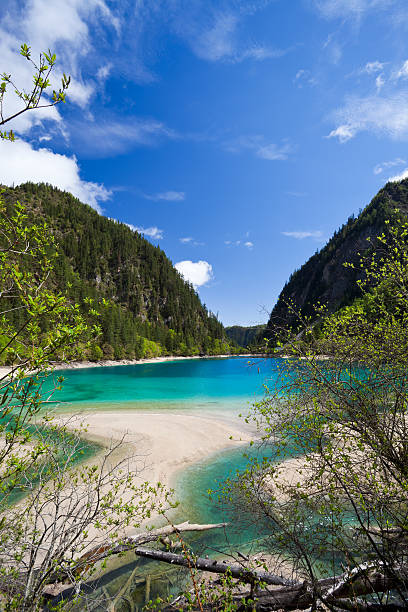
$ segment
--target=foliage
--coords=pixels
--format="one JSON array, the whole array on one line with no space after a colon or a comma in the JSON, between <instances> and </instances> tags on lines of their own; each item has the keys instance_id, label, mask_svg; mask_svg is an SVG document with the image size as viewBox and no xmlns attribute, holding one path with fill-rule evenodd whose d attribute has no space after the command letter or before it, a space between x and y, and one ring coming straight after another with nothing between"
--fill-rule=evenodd
<instances>
[{"instance_id":1,"label":"foliage","mask_svg":"<svg viewBox=\"0 0 408 612\"><path fill-rule=\"evenodd\" d=\"M32 87L30 92L20 88L14 81L11 74L3 73L0 76L0 126L16 118L25 112L29 110L47 107L51 107L66 101L66 91L70 83L70 77L64 73L61 79L61 86L58 90L52 89L51 98L47 97L48 91L51 87L50 77L56 63L56 55L49 50L46 52L40 53L38 63L32 59L31 48L25 43L20 46L20 53L32 66L34 70ZM6 117L4 110L6 95L10 87L21 102L23 106L17 111ZM0 139L15 141L15 136L13 130L5 131L0 131Z\"/></svg>"},{"instance_id":2,"label":"foliage","mask_svg":"<svg viewBox=\"0 0 408 612\"><path fill-rule=\"evenodd\" d=\"M247 327L235 325L228 327L225 329L227 337L236 342L237 345L246 349L248 348L251 350L256 348L256 340L258 336L262 334L266 326L264 325L258 325Z\"/></svg>"},{"instance_id":3,"label":"foliage","mask_svg":"<svg viewBox=\"0 0 408 612\"><path fill-rule=\"evenodd\" d=\"M269 542L273 550L292 560L300 578L308 581L315 601L321 600L330 606L333 592L343 591L344 602L335 607L350 609L363 609L371 603L407 607L408 578L406 552L408 532L408 421L407 417L408 403L408 223L401 222L392 228L385 222L386 231L371 243L370 254L358 264L365 273L357 280L360 298L331 316L326 314L318 332L313 324L301 317L303 340L287 331L284 340L285 351L291 357L282 363L280 382L266 399L255 407L253 415L266 443L276 445L276 459L289 461L279 464L265 460L262 466L252 465L240 479L239 490L241 497L254 516L265 516L270 526ZM333 578L333 587L330 592L321 590L317 580L323 576L335 576L342 569L346 572L341 580ZM322 307L317 307L317 314L322 314Z\"/></svg>"},{"instance_id":4,"label":"foliage","mask_svg":"<svg viewBox=\"0 0 408 612\"><path fill-rule=\"evenodd\" d=\"M79 463L89 452L89 445L82 440L82 430L69 420L57 419L45 408L53 393L43 394L43 381L53 375L52 363L56 358L65 360L80 357L101 330L93 321L98 316L91 299L86 298L86 307L80 307L52 286L54 265L58 257L54 240L45 222L28 223L26 210L17 202L10 216L1 200L0 206L0 352L11 366L0 380L0 595L3 608L9 610L29 611L43 609L43 589L47 583L65 579L77 585L94 571L89 558L83 556L91 544L108 546L122 537L124 528L137 526L154 511L162 511L169 503L168 494L160 484L154 488L146 483L136 484L140 471L132 472L124 460L120 442L107 449L93 448L100 453L93 463ZM56 386L60 387L63 378L57 377ZM11 313L18 313L18 319L12 317Z\"/></svg>"},{"instance_id":5,"label":"foliage","mask_svg":"<svg viewBox=\"0 0 408 612\"><path fill-rule=\"evenodd\" d=\"M102 332L95 347L83 352L83 358L98 359L131 359L159 355L223 354L230 350L222 324L202 304L192 286L184 281L161 249L154 246L127 226L104 217L69 194L47 185L28 183L14 189L6 189L5 196L10 213L17 198L26 203L29 223L36 224L41 218L46 221L59 246L59 253L55 261L50 280L56 289L64 290L72 301L81 302L86 298L94 301L100 312L99 322ZM9 315L17 323L20 314L16 311Z\"/></svg>"}]
</instances>

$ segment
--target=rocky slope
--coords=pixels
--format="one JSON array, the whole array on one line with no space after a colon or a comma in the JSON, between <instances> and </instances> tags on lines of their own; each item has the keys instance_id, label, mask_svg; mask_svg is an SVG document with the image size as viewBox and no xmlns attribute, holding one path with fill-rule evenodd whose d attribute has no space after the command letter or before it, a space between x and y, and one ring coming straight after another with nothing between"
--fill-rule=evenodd
<instances>
[{"instance_id":1,"label":"rocky slope","mask_svg":"<svg viewBox=\"0 0 408 612\"><path fill-rule=\"evenodd\" d=\"M387 183L357 217L351 216L345 224L337 231L323 248L317 252L298 270L293 273L279 295L278 301L273 308L265 332L257 337L261 343L263 337L268 337L273 344L281 328L297 329L298 317L292 312L292 308L306 316L314 316L314 305L319 302L326 305L329 312L333 312L340 307L351 302L358 294L356 280L361 272L344 267L345 262L356 263L369 246L367 239L376 237L385 229L385 220L408 216L408 178L400 182Z\"/></svg>"}]
</instances>

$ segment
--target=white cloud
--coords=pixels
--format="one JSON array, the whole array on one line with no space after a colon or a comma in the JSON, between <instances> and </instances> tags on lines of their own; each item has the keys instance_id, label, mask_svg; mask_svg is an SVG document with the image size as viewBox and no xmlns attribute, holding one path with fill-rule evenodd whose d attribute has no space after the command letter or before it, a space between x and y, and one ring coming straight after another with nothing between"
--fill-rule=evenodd
<instances>
[{"instance_id":1,"label":"white cloud","mask_svg":"<svg viewBox=\"0 0 408 612\"><path fill-rule=\"evenodd\" d=\"M388 180L388 182L398 182L408 178L408 168L406 168L403 172L398 175L391 177Z\"/></svg>"},{"instance_id":2,"label":"white cloud","mask_svg":"<svg viewBox=\"0 0 408 612\"><path fill-rule=\"evenodd\" d=\"M97 210L101 210L100 203L110 198L111 193L104 185L82 180L80 176L80 170L76 158L57 154L45 148L35 149L28 143L22 140L18 140L13 143L0 140L0 156L1 160L0 171L0 183L8 185L18 185L28 181L49 183L71 193L83 202L87 203Z\"/></svg>"},{"instance_id":3,"label":"white cloud","mask_svg":"<svg viewBox=\"0 0 408 612\"><path fill-rule=\"evenodd\" d=\"M362 70L362 72L364 72L368 74L375 74L382 71L385 66L385 62L374 61L370 62L366 63L366 64Z\"/></svg>"},{"instance_id":4,"label":"white cloud","mask_svg":"<svg viewBox=\"0 0 408 612\"><path fill-rule=\"evenodd\" d=\"M396 159L388 161L383 162L378 164L374 167L373 172L377 175L381 173L386 169L400 165L402 165L406 163L405 159L400 158L396 158Z\"/></svg>"},{"instance_id":5,"label":"white cloud","mask_svg":"<svg viewBox=\"0 0 408 612\"><path fill-rule=\"evenodd\" d=\"M294 148L290 143L284 142L279 145L275 143L266 143L264 137L259 135L252 136L245 136L225 142L223 146L228 152L235 153L239 153L246 150L252 151L259 158L272 161L288 159L289 154L293 152Z\"/></svg>"},{"instance_id":6,"label":"white cloud","mask_svg":"<svg viewBox=\"0 0 408 612\"><path fill-rule=\"evenodd\" d=\"M225 239L224 244L229 247L236 247L243 246L249 249L251 249L254 247L254 243L252 241L246 240L247 241L241 240L226 240ZM248 237L249 233L248 231L245 236Z\"/></svg>"},{"instance_id":7,"label":"white cloud","mask_svg":"<svg viewBox=\"0 0 408 612\"><path fill-rule=\"evenodd\" d=\"M287 143L279 146L273 143L267 145L261 146L256 149L256 155L260 158L273 161L278 160L284 160L288 159L289 154L293 151L293 147Z\"/></svg>"},{"instance_id":8,"label":"white cloud","mask_svg":"<svg viewBox=\"0 0 408 612\"><path fill-rule=\"evenodd\" d=\"M401 67L396 73L395 75L395 79L404 79L404 80L408 78L408 60L406 60Z\"/></svg>"},{"instance_id":9,"label":"white cloud","mask_svg":"<svg viewBox=\"0 0 408 612\"><path fill-rule=\"evenodd\" d=\"M361 18L370 11L386 8L394 4L394 0L313 0L316 7L325 18L340 18L349 19L347 18L357 19Z\"/></svg>"},{"instance_id":10,"label":"white cloud","mask_svg":"<svg viewBox=\"0 0 408 612\"><path fill-rule=\"evenodd\" d=\"M381 90L385 83L385 80L383 74L381 74L377 76L375 82L378 93Z\"/></svg>"},{"instance_id":11,"label":"white cloud","mask_svg":"<svg viewBox=\"0 0 408 612\"><path fill-rule=\"evenodd\" d=\"M144 198L149 200L156 201L185 201L185 192L179 191L167 191L163 192L154 194L144 194Z\"/></svg>"},{"instance_id":12,"label":"white cloud","mask_svg":"<svg viewBox=\"0 0 408 612\"><path fill-rule=\"evenodd\" d=\"M108 77L112 70L113 66L112 62L108 62L100 67L97 71L96 76L98 80L104 80Z\"/></svg>"},{"instance_id":13,"label":"white cloud","mask_svg":"<svg viewBox=\"0 0 408 612\"><path fill-rule=\"evenodd\" d=\"M164 231L155 226L144 228L146 227L139 226L135 226L131 224L125 224L132 230L149 237L155 240L159 240L163 239L164 235Z\"/></svg>"},{"instance_id":14,"label":"white cloud","mask_svg":"<svg viewBox=\"0 0 408 612\"><path fill-rule=\"evenodd\" d=\"M120 120L93 121L84 125L80 122L75 121L71 123L73 130L71 137L74 144L84 152L100 157L121 154L135 146L153 146L163 139L174 139L179 136L163 123L152 119L144 119L136 117L127 117Z\"/></svg>"},{"instance_id":15,"label":"white cloud","mask_svg":"<svg viewBox=\"0 0 408 612\"><path fill-rule=\"evenodd\" d=\"M200 242L196 240L192 237L183 237L178 240L183 244L187 244L193 246L204 246L205 243L204 242Z\"/></svg>"},{"instance_id":16,"label":"white cloud","mask_svg":"<svg viewBox=\"0 0 408 612\"><path fill-rule=\"evenodd\" d=\"M305 85L308 85L313 86L317 85L317 80L312 76L310 70L301 69L297 71L297 72L294 79L294 82L297 87L301 88Z\"/></svg>"},{"instance_id":17,"label":"white cloud","mask_svg":"<svg viewBox=\"0 0 408 612\"><path fill-rule=\"evenodd\" d=\"M327 138L337 137L342 144L354 137L357 131L349 125L340 125L339 127L331 131Z\"/></svg>"},{"instance_id":18,"label":"white cloud","mask_svg":"<svg viewBox=\"0 0 408 612\"><path fill-rule=\"evenodd\" d=\"M313 238L318 240L322 240L323 235L322 231L318 230L314 230L316 231L291 231L281 232L283 235L289 237L301 240L308 238Z\"/></svg>"},{"instance_id":19,"label":"white cloud","mask_svg":"<svg viewBox=\"0 0 408 612\"><path fill-rule=\"evenodd\" d=\"M329 138L337 137L340 142L344 143L363 131L373 131L380 134L384 134L394 139L408 139L408 90L392 93L387 96L371 95L364 97L352 96L347 99L343 108L337 110L333 115L334 120L339 123L338 127L330 132Z\"/></svg>"},{"instance_id":20,"label":"white cloud","mask_svg":"<svg viewBox=\"0 0 408 612\"><path fill-rule=\"evenodd\" d=\"M334 64L338 64L342 57L343 52L342 48L342 44L336 39L335 33L330 33L327 38L323 45L323 49L324 49L327 55L329 60Z\"/></svg>"},{"instance_id":21,"label":"white cloud","mask_svg":"<svg viewBox=\"0 0 408 612\"><path fill-rule=\"evenodd\" d=\"M27 60L19 55L18 51L21 41L28 41L32 49L32 58L37 61L40 51L51 49L57 53L57 64L52 77L52 86L57 90L62 75L61 68L72 77L69 89L69 100L83 107L87 105L95 90L95 85L92 80L83 81L80 66L83 60L92 49L89 24L94 25L102 21L110 26L118 24L104 0L89 0L85 3L81 0L52 0L27 0L23 2L10 0L6 11L0 19L0 72L5 71L10 72L20 88L28 88L32 80L33 67ZM46 119L61 122L61 116L55 107L30 113L26 113L13 123L13 130L22 133L27 133L33 125L39 125ZM7 97L7 115L21 109L18 98L11 93Z\"/></svg>"},{"instance_id":22,"label":"white cloud","mask_svg":"<svg viewBox=\"0 0 408 612\"><path fill-rule=\"evenodd\" d=\"M202 286L209 282L213 277L213 267L206 261L201 260L196 262L189 260L177 262L174 266L183 277L186 280L196 287Z\"/></svg>"},{"instance_id":23,"label":"white cloud","mask_svg":"<svg viewBox=\"0 0 408 612\"><path fill-rule=\"evenodd\" d=\"M181 10L175 17L172 24L177 34L187 42L195 55L201 59L212 62L222 61L226 62L237 63L249 60L262 61L280 57L289 51L277 49L261 44L248 44L239 40L239 25L245 10L228 10L222 11L212 8L209 4L197 2L192 10ZM252 7L256 11L255 2Z\"/></svg>"},{"instance_id":24,"label":"white cloud","mask_svg":"<svg viewBox=\"0 0 408 612\"><path fill-rule=\"evenodd\" d=\"M215 17L212 26L200 33L196 31L190 38L190 43L195 54L202 59L210 61L216 61L233 56L235 52L235 44L234 37L237 24L237 16L230 14L220 14Z\"/></svg>"},{"instance_id":25,"label":"white cloud","mask_svg":"<svg viewBox=\"0 0 408 612\"><path fill-rule=\"evenodd\" d=\"M256 46L249 47L240 53L237 53L234 57L234 62L239 62L243 61L247 59L253 59L258 61L262 61L268 59L273 59L281 57L287 53L289 49L284 50L280 49L276 49L261 45L254 45Z\"/></svg>"}]
</instances>

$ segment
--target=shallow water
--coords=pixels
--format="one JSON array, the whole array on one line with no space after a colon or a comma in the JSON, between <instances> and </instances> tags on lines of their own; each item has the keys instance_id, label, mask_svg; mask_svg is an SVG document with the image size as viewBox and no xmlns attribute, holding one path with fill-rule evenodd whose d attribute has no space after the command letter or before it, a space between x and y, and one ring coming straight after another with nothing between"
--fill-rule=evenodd
<instances>
[{"instance_id":1,"label":"shallow water","mask_svg":"<svg viewBox=\"0 0 408 612\"><path fill-rule=\"evenodd\" d=\"M53 395L53 406L58 412L114 410L167 411L184 411L194 414L205 414L235 425L240 413L246 414L251 404L263 398L266 384L271 388L278 384L280 360L255 360L246 358L210 359L196 359L159 363L68 370L56 373L55 378L61 375L65 378L62 389ZM230 525L226 532L219 530L189 537L195 550L200 553L216 554L228 550L248 550L257 545L257 539L263 530L261 525L247 525L243 531L241 522L238 529L239 510L226 515L216 501L210 501L207 493L208 489L217 489L222 481L247 465L249 459L243 455L256 456L257 448L245 446L211 455L208 459L183 471L176 481L176 498L181 502L173 520L207 523L229 521ZM145 600L146 576L154 576L155 592L163 594L176 590L180 584L180 579L175 577L174 569L164 564L136 561L132 555L126 555L121 561L113 560L103 581L103 590L113 593L129 582L128 594L132 601L141 603ZM51 390L53 381L51 377L45 384ZM149 586L152 579L148 578Z\"/></svg>"},{"instance_id":2,"label":"shallow water","mask_svg":"<svg viewBox=\"0 0 408 612\"><path fill-rule=\"evenodd\" d=\"M62 389L53 395L53 403L58 403L61 409L98 405L100 409L133 409L137 407L144 410L155 408L165 409L169 408L223 410L236 405L261 399L264 393L264 384L274 385L278 378L278 368L281 360L248 360L248 358L210 358L208 359L187 359L160 363L88 368L56 372L46 383L45 388L51 388L55 379L62 374L64 378Z\"/></svg>"}]
</instances>

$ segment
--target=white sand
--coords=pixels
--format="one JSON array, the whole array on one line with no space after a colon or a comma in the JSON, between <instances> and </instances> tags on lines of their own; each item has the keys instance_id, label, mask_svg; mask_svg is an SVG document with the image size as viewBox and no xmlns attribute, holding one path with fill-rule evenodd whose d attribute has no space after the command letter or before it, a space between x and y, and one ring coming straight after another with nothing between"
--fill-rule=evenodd
<instances>
[{"instance_id":1,"label":"white sand","mask_svg":"<svg viewBox=\"0 0 408 612\"><path fill-rule=\"evenodd\" d=\"M130 458L130 469L137 469L141 463L146 464L140 477L153 483L159 481L166 485L171 486L178 471L194 463L207 458L211 454L250 441L251 433L243 427L239 428L209 416L198 416L191 414L178 414L173 412L157 413L144 413L137 411L104 412L81 415L80 420L87 424L87 438L107 446L111 441L120 441L125 434L125 445L121 451L121 457L126 453Z\"/></svg>"}]
</instances>

